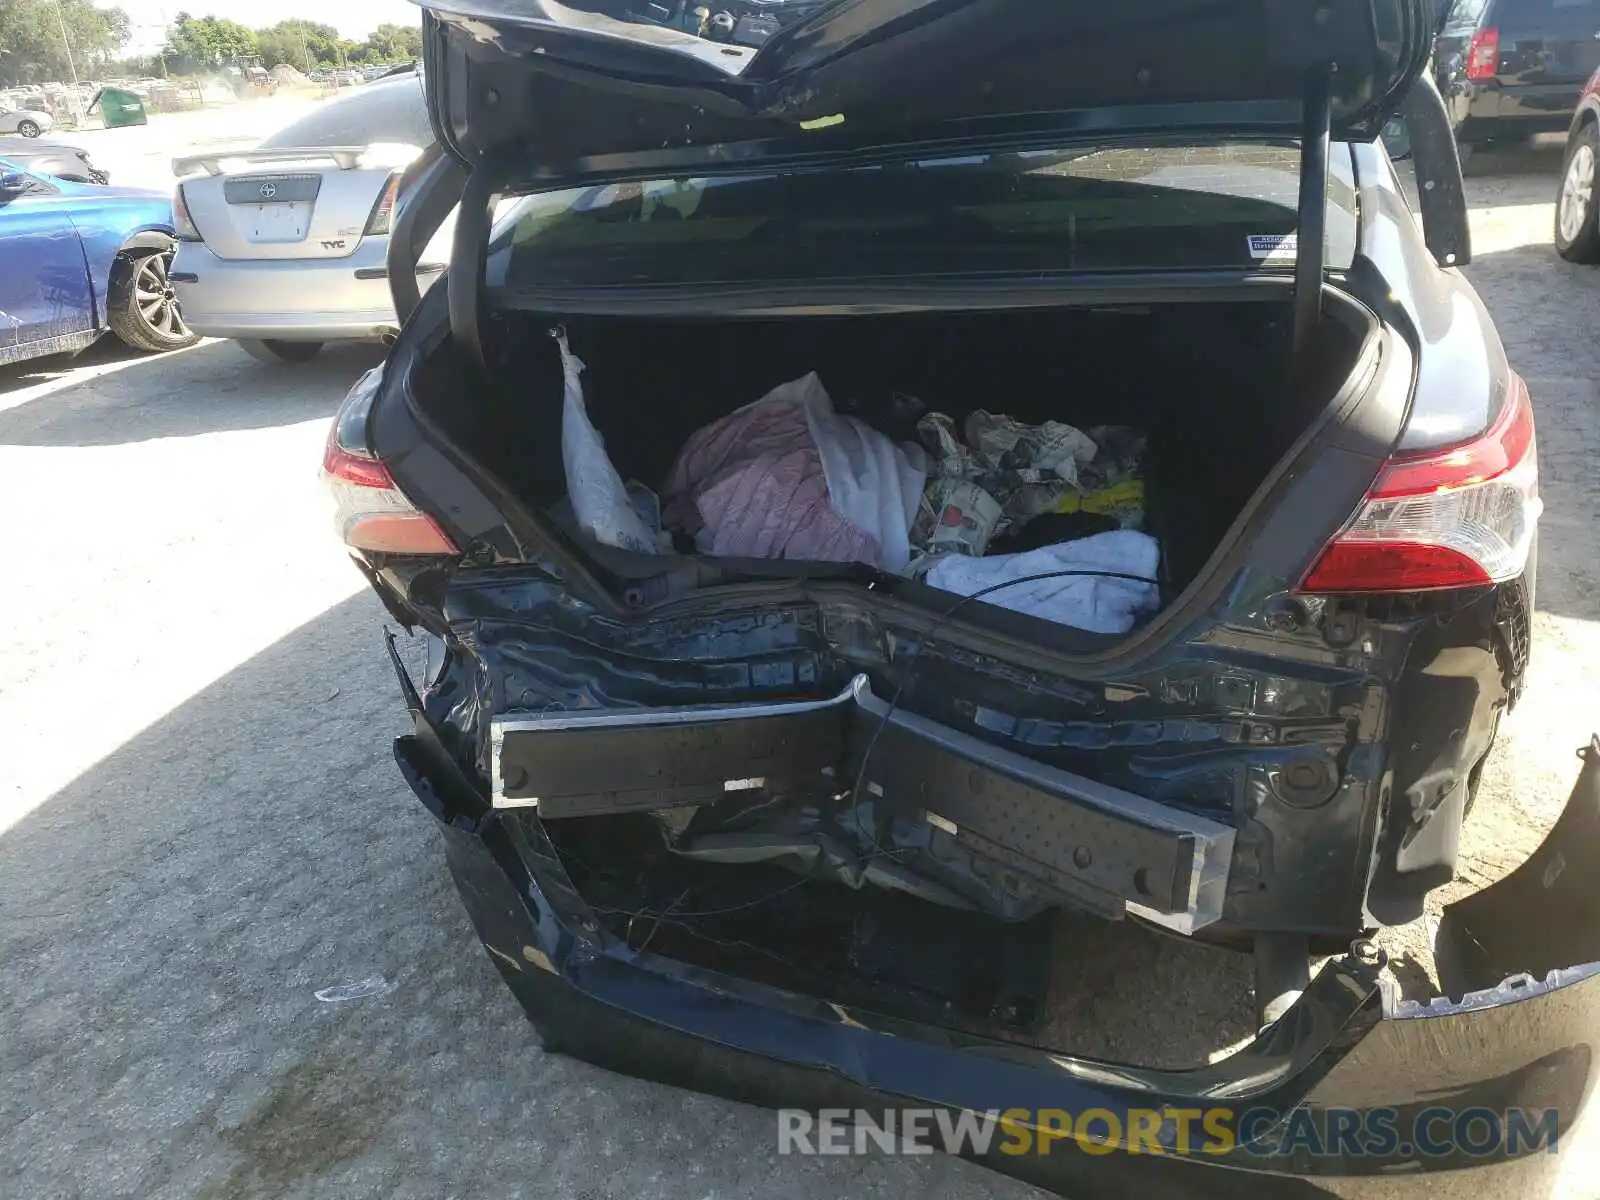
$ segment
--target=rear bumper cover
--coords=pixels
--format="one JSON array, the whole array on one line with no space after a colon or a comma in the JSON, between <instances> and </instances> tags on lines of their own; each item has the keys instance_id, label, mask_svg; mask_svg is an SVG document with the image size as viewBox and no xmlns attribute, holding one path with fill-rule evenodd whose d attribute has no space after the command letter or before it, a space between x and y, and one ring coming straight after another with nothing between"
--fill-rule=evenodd
<instances>
[{"instance_id":1,"label":"rear bumper cover","mask_svg":"<svg viewBox=\"0 0 1600 1200\"><path fill-rule=\"evenodd\" d=\"M219 258L204 243L181 242L173 267L185 320L197 332L212 337L287 340L374 340L398 326L386 274L387 237L368 238L349 256L335 259L227 260ZM417 277L422 289L443 276L436 270Z\"/></svg>"},{"instance_id":2,"label":"rear bumper cover","mask_svg":"<svg viewBox=\"0 0 1600 1200\"><path fill-rule=\"evenodd\" d=\"M1403 1003L1386 994L1378 963L1357 951L1328 963L1295 1007L1248 1046L1217 1065L1188 1071L1165 1071L1071 1059L875 1016L619 946L607 935L570 882L539 821L491 806L449 756L402 675L418 732L396 742L396 757L407 782L443 826L448 860L467 910L492 959L544 1037L546 1046L621 1071L752 1103L785 1108L1002 1114L1024 1131L1093 1113L1080 1138L1022 1136L966 1155L1016 1177L1074 1195L1236 1195L1244 1169L1254 1193L1274 1196L1434 1193L1440 1170L1472 1169L1475 1185L1497 1196L1546 1195L1561 1162L1560 1138L1572 1129L1592 1085L1600 1014L1600 893L1582 867L1600 853L1600 742L1590 748L1566 813L1530 862L1500 883L1446 910L1440 937L1440 967L1457 1002ZM1108 1145L1106 1136L1142 1122L1149 1136ZM1200 1114L1217 1121L1227 1137L1198 1137Z\"/></svg>"},{"instance_id":3,"label":"rear bumper cover","mask_svg":"<svg viewBox=\"0 0 1600 1200\"><path fill-rule=\"evenodd\" d=\"M1522 85L1511 87L1472 84L1464 81L1448 95L1447 104L1459 140L1468 143L1501 138L1512 138L1566 131L1579 98L1580 86L1570 83Z\"/></svg>"}]
</instances>

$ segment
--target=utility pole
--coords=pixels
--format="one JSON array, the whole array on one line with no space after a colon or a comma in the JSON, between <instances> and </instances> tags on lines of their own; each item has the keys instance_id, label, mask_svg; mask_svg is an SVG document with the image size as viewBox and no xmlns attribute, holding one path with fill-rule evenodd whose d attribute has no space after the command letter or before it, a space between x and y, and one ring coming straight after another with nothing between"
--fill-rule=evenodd
<instances>
[{"instance_id":1,"label":"utility pole","mask_svg":"<svg viewBox=\"0 0 1600 1200\"><path fill-rule=\"evenodd\" d=\"M59 0L55 0L54 5L72 79L75 86L80 82L76 70L64 17Z\"/></svg>"},{"instance_id":2,"label":"utility pole","mask_svg":"<svg viewBox=\"0 0 1600 1200\"><path fill-rule=\"evenodd\" d=\"M84 111L81 107L82 98L78 90L79 80L64 18L59 0L55 0L54 5L72 80L73 88L68 101L68 108L74 126L81 125L84 119Z\"/></svg>"}]
</instances>

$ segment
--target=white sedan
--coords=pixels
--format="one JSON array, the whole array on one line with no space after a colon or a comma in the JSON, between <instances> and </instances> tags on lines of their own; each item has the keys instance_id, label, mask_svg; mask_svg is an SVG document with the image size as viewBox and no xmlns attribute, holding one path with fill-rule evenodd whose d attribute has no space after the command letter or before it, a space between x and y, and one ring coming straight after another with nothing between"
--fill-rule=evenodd
<instances>
[{"instance_id":1,"label":"white sedan","mask_svg":"<svg viewBox=\"0 0 1600 1200\"><path fill-rule=\"evenodd\" d=\"M27 109L13 109L0 107L0 134L16 134L26 138L35 138L52 129L55 123L54 117L49 113L41 110Z\"/></svg>"},{"instance_id":2,"label":"white sedan","mask_svg":"<svg viewBox=\"0 0 1600 1200\"><path fill-rule=\"evenodd\" d=\"M179 247L171 274L189 326L201 335L235 339L248 354L268 362L305 362L330 341L385 340L398 325L387 273L388 236L401 172L433 140L418 76L407 70L327 102L250 150L228 150L184 156L173 163L180 180L174 198L174 219ZM447 228L433 239L440 251L426 255L418 267L418 286L424 288L442 275L450 235Z\"/></svg>"}]
</instances>

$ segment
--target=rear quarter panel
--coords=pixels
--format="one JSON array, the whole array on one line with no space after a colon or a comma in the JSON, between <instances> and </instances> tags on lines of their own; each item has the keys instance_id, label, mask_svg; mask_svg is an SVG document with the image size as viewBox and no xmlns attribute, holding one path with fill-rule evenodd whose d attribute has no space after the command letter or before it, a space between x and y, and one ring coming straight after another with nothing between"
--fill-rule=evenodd
<instances>
[{"instance_id":1,"label":"rear quarter panel","mask_svg":"<svg viewBox=\"0 0 1600 1200\"><path fill-rule=\"evenodd\" d=\"M1389 322L1404 330L1416 349L1416 383L1412 409L1398 448L1413 451L1447 446L1469 439L1486 429L1498 413L1509 383L1509 367L1499 335L1481 299L1459 270L1438 267L1423 240L1421 231L1385 151L1376 143L1350 145L1361 198L1360 258L1381 277L1369 286L1357 287L1360 297ZM1351 274L1359 281L1360 269Z\"/></svg>"}]
</instances>

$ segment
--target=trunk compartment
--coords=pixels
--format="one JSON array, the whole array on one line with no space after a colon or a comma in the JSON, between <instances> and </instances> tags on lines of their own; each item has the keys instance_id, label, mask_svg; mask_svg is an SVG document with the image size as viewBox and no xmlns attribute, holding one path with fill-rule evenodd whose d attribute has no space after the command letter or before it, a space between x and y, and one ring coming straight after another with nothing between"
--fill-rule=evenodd
<instances>
[{"instance_id":1,"label":"trunk compartment","mask_svg":"<svg viewBox=\"0 0 1600 1200\"><path fill-rule=\"evenodd\" d=\"M1146 435L1144 529L1161 543L1161 598L1168 603L1194 582L1267 476L1338 397L1366 336L1365 314L1347 305L1330 305L1310 370L1290 385L1291 313L1288 303L1239 301L1076 309L730 320L596 319L511 313L493 356L490 395L464 404L457 383L463 366L446 350L423 362L416 399L445 434L534 511L550 511L568 492L561 453L562 377L559 350L546 331L564 323L573 350L584 362L583 385L588 411L620 476L659 491L689 434L783 385L816 370L836 407L905 442L917 435L896 413L899 396L909 395L960 423L978 408L1036 425L1050 419L1079 427L1128 426ZM669 571L673 558L629 554L589 543L584 547L596 562L636 575ZM795 577L804 564L741 561L725 565L725 578ZM952 594L893 579L889 585L935 605Z\"/></svg>"}]
</instances>

